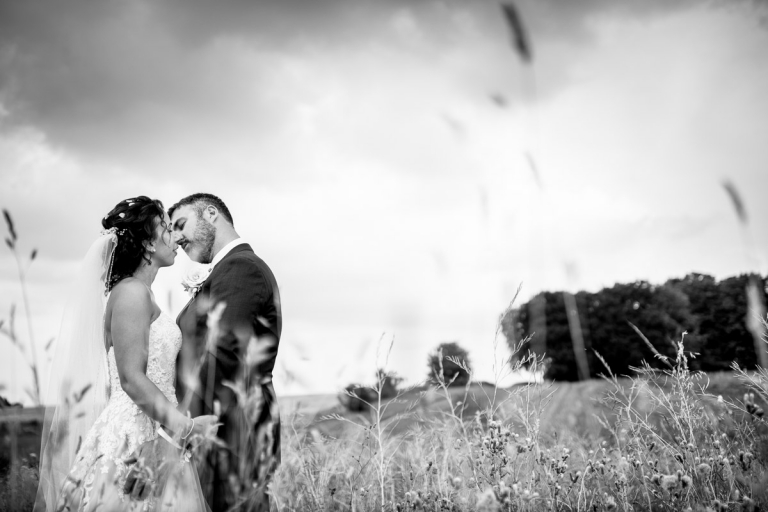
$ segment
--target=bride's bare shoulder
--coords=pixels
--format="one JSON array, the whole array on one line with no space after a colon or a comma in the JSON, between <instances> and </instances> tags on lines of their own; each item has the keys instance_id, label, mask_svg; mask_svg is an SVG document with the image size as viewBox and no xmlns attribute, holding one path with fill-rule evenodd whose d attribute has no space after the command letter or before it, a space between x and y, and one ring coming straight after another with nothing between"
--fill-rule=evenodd
<instances>
[{"instance_id":1,"label":"bride's bare shoulder","mask_svg":"<svg viewBox=\"0 0 768 512\"><path fill-rule=\"evenodd\" d=\"M137 309L152 309L152 300L151 295L147 287L142 282L135 278L131 277L122 280L115 285L110 293L109 304L112 308L136 310Z\"/></svg>"}]
</instances>

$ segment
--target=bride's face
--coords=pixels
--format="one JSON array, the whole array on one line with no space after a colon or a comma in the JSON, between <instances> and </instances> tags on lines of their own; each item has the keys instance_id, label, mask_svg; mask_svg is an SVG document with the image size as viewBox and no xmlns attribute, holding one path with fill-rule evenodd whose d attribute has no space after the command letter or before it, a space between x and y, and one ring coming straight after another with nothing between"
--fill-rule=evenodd
<instances>
[{"instance_id":1,"label":"bride's face","mask_svg":"<svg viewBox=\"0 0 768 512\"><path fill-rule=\"evenodd\" d=\"M163 219L158 221L155 232L155 237L153 244L155 251L152 255L153 260L157 263L159 267L164 267L172 265L175 259L178 247L173 238L172 233L170 219L167 213L164 213Z\"/></svg>"}]
</instances>

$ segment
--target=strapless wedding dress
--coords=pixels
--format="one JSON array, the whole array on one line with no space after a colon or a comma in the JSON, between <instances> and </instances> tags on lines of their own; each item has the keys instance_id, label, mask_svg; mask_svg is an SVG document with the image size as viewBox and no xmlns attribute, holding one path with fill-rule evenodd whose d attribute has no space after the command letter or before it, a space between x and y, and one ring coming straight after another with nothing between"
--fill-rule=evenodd
<instances>
[{"instance_id":1,"label":"strapless wedding dress","mask_svg":"<svg viewBox=\"0 0 768 512\"><path fill-rule=\"evenodd\" d=\"M143 501L134 500L122 492L129 467L123 462L143 444L157 439L159 424L143 412L121 388L113 347L107 353L110 383L110 398L105 408L83 441L68 477L69 490L62 493L72 510L84 511L107 510L151 511L162 510L207 510L194 465L189 459L189 454L175 448L162 438L157 441L171 460L164 460L163 469L172 472L164 488ZM181 332L169 315L163 312L150 326L148 347L147 376L173 404L177 405L175 390L176 359L181 346Z\"/></svg>"}]
</instances>

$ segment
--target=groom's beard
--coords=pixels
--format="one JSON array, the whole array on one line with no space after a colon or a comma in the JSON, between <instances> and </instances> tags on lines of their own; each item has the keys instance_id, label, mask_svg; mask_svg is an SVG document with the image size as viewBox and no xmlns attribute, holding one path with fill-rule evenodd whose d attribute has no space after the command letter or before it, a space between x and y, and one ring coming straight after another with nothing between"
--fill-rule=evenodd
<instances>
[{"instance_id":1,"label":"groom's beard","mask_svg":"<svg viewBox=\"0 0 768 512\"><path fill-rule=\"evenodd\" d=\"M216 233L216 227L202 219L197 224L194 234L195 244L199 246L200 250L198 257L198 263L207 264L211 263L213 256L212 252Z\"/></svg>"}]
</instances>

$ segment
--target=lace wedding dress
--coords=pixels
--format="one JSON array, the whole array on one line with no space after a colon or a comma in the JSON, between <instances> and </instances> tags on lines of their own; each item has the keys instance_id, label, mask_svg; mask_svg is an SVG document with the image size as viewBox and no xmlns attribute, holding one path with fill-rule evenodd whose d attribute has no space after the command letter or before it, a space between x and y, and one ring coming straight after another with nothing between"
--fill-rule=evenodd
<instances>
[{"instance_id":1,"label":"lace wedding dress","mask_svg":"<svg viewBox=\"0 0 768 512\"><path fill-rule=\"evenodd\" d=\"M188 455L163 439L157 440L167 457L159 470L171 472L165 487L143 501L134 500L122 492L129 467L124 463L143 443L157 439L159 424L141 411L121 387L113 347L107 353L110 385L110 399L83 441L69 475L62 496L71 510L85 511L106 510L152 511L161 510L207 510L197 475ZM150 326L147 369L147 376L173 404L178 405L175 393L175 378L176 358L181 346L181 332L170 316L163 312ZM154 469L154 478L158 479L158 468Z\"/></svg>"}]
</instances>

